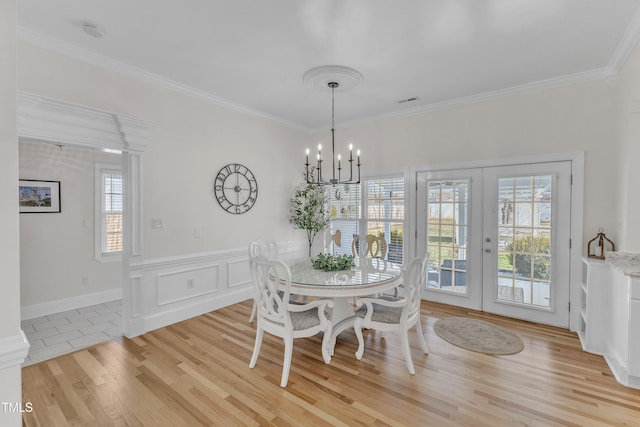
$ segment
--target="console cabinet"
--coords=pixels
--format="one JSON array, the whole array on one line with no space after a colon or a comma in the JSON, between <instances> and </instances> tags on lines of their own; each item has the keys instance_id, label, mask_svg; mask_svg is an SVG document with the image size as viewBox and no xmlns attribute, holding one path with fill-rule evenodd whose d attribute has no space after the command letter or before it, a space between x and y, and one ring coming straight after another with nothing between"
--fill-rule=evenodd
<instances>
[{"instance_id":1,"label":"console cabinet","mask_svg":"<svg viewBox=\"0 0 640 427\"><path fill-rule=\"evenodd\" d=\"M640 389L640 254L610 253L606 261L583 258L583 265L581 289L581 324L578 333L583 349L588 352L602 355L620 384Z\"/></svg>"}]
</instances>

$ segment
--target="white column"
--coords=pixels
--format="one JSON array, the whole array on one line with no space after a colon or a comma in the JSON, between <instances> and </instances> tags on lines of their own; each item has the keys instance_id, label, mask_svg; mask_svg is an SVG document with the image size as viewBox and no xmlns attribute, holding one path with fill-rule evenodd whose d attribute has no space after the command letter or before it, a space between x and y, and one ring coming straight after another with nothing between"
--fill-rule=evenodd
<instances>
[{"instance_id":1,"label":"white column","mask_svg":"<svg viewBox=\"0 0 640 427\"><path fill-rule=\"evenodd\" d=\"M19 242L19 216L17 202L18 164L16 76L16 0L0 0L0 237L0 323L0 426L20 426L23 406L21 392L21 365L28 350L28 344L20 328L20 275Z\"/></svg>"},{"instance_id":2,"label":"white column","mask_svg":"<svg viewBox=\"0 0 640 427\"><path fill-rule=\"evenodd\" d=\"M139 335L144 332L144 328L140 296L142 277L132 272L131 265L143 261L143 219L142 158L141 153L133 152L123 152L122 164L124 192L123 202L124 214L124 221L123 282L123 319L124 335L130 338Z\"/></svg>"}]
</instances>

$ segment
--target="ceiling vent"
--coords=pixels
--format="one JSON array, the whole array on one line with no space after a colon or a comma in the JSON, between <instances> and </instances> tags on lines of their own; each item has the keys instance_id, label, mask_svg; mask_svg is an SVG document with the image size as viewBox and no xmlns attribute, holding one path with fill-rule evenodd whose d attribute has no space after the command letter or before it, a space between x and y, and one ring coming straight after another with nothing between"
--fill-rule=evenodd
<instances>
[{"instance_id":1,"label":"ceiling vent","mask_svg":"<svg viewBox=\"0 0 640 427\"><path fill-rule=\"evenodd\" d=\"M89 23L84 23L82 28L85 33L95 38L102 38L105 34L105 30L101 27L95 24Z\"/></svg>"},{"instance_id":2,"label":"ceiling vent","mask_svg":"<svg viewBox=\"0 0 640 427\"><path fill-rule=\"evenodd\" d=\"M415 101L419 99L418 97L413 97L405 99L404 99L397 101L397 103L402 104L402 103L411 102Z\"/></svg>"}]
</instances>

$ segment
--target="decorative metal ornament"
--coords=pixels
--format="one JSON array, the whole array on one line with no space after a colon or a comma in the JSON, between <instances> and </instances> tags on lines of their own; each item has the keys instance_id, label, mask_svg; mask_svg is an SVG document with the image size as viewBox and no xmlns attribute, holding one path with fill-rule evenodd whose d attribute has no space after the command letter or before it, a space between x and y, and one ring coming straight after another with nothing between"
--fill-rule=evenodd
<instances>
[{"instance_id":1,"label":"decorative metal ornament","mask_svg":"<svg viewBox=\"0 0 640 427\"><path fill-rule=\"evenodd\" d=\"M338 229L331 237L332 242L336 245L336 246L341 247L341 230Z\"/></svg>"},{"instance_id":2,"label":"decorative metal ornament","mask_svg":"<svg viewBox=\"0 0 640 427\"><path fill-rule=\"evenodd\" d=\"M595 238L591 239L588 243L588 248L587 254L589 258L605 259L605 243L611 247L610 251L615 251L615 246L614 242L607 238L602 228L600 228L599 232ZM597 246L599 249L594 248L593 252L591 247L594 242L597 243Z\"/></svg>"},{"instance_id":3,"label":"decorative metal ornament","mask_svg":"<svg viewBox=\"0 0 640 427\"><path fill-rule=\"evenodd\" d=\"M246 212L251 209L257 200L258 192L258 188L257 181L254 175L246 166L235 163L231 163L221 168L215 179L214 185L215 195L218 202L223 209L228 212L234 214L241 214Z\"/></svg>"}]
</instances>

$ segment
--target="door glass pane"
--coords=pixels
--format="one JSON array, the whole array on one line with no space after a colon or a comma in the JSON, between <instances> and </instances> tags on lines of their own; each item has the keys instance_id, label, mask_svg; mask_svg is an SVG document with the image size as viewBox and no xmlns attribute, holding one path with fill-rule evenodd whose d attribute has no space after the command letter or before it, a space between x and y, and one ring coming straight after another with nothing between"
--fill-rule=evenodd
<instances>
[{"instance_id":1,"label":"door glass pane","mask_svg":"<svg viewBox=\"0 0 640 427\"><path fill-rule=\"evenodd\" d=\"M552 175L505 178L499 179L498 234L498 270L497 293L499 301L546 307L550 307L551 270L552 266L551 249Z\"/></svg>"},{"instance_id":2,"label":"door glass pane","mask_svg":"<svg viewBox=\"0 0 640 427\"><path fill-rule=\"evenodd\" d=\"M467 294L467 265L469 225L468 213L469 185L469 180L463 180L429 181L427 185L427 249L429 257L428 278L427 288L463 294Z\"/></svg>"}]
</instances>

